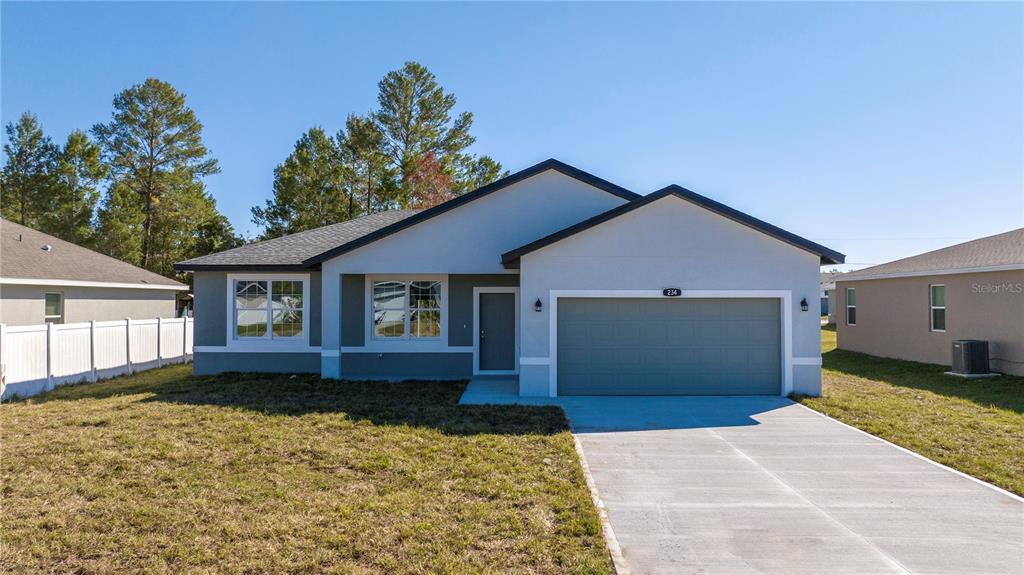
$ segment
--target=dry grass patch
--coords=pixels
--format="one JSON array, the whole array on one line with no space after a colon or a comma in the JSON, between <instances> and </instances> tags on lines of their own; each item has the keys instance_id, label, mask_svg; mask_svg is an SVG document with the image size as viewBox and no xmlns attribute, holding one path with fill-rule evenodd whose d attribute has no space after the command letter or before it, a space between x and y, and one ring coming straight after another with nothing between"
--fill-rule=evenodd
<instances>
[{"instance_id":1,"label":"dry grass patch","mask_svg":"<svg viewBox=\"0 0 1024 575\"><path fill-rule=\"evenodd\" d=\"M835 330L822 330L823 369L823 395L818 398L795 398L807 406L954 468L1024 496L1024 378L1007 376L989 380L966 380L942 374L949 368L935 365L880 358L836 349Z\"/></svg>"},{"instance_id":2,"label":"dry grass patch","mask_svg":"<svg viewBox=\"0 0 1024 575\"><path fill-rule=\"evenodd\" d=\"M0 406L2 509L0 520L0 566L18 573L206 572L245 573L609 573L610 564L563 413L558 408L457 406L463 383L355 383L322 381L317 378L249 374L191 377L188 366L173 366L102 383L62 388L31 400Z\"/></svg>"}]
</instances>

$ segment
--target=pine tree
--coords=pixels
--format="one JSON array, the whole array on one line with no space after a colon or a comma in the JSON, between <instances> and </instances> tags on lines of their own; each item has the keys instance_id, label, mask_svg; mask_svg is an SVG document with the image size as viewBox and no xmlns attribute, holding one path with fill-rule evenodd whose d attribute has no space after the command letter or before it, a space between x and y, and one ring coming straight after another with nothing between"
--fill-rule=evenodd
<instances>
[{"instance_id":1,"label":"pine tree","mask_svg":"<svg viewBox=\"0 0 1024 575\"><path fill-rule=\"evenodd\" d=\"M455 196L460 195L493 182L509 174L508 170L502 170L502 165L489 156L475 157L465 153L456 164L456 174L452 179L454 188L453 192Z\"/></svg>"},{"instance_id":2,"label":"pine tree","mask_svg":"<svg viewBox=\"0 0 1024 575\"><path fill-rule=\"evenodd\" d=\"M8 142L3 147L7 160L2 171L2 181L0 185L0 209L5 218L33 228L39 229L49 206L59 154L59 149L43 131L36 116L30 112L24 112L15 123L8 123L5 128Z\"/></svg>"},{"instance_id":3,"label":"pine tree","mask_svg":"<svg viewBox=\"0 0 1024 575\"><path fill-rule=\"evenodd\" d=\"M97 250L110 256L135 264L142 260L142 251L143 224L145 217L138 194L123 182L114 181L103 196L97 215L97 232L93 242Z\"/></svg>"},{"instance_id":4,"label":"pine tree","mask_svg":"<svg viewBox=\"0 0 1024 575\"><path fill-rule=\"evenodd\" d=\"M477 160L465 152L476 140L469 132L473 121L471 112L462 112L453 118L452 113L456 103L456 95L446 92L437 82L435 75L425 67L415 62L407 62L402 69L388 72L378 85L378 109L372 117L383 135L382 149L399 175L400 181L397 202L400 208L424 201L413 196L413 181L409 178L422 167L423 158L432 155L439 167L451 180L453 193L462 193L494 180L483 181L489 176L497 177L502 168L493 159L485 157Z\"/></svg>"},{"instance_id":5,"label":"pine tree","mask_svg":"<svg viewBox=\"0 0 1024 575\"><path fill-rule=\"evenodd\" d=\"M476 156L465 151L475 140L469 133L473 115L466 111L453 117L456 98L441 87L432 73L420 64L408 61L401 69L388 72L378 85L378 109L368 116L350 115L333 140L327 137L321 128L314 128L300 138L291 154L274 171L273 198L251 209L254 223L264 228L262 238L270 238L322 226L382 210L431 206L491 182L504 175L500 164L488 156Z\"/></svg>"},{"instance_id":6,"label":"pine tree","mask_svg":"<svg viewBox=\"0 0 1024 575\"><path fill-rule=\"evenodd\" d=\"M350 219L361 213L368 214L388 208L395 195L396 187L394 170L388 165L388 158L382 148L384 135L371 118L354 115L348 115L345 128L338 133L336 138L346 170L347 180L346 185L349 195Z\"/></svg>"},{"instance_id":7,"label":"pine tree","mask_svg":"<svg viewBox=\"0 0 1024 575\"><path fill-rule=\"evenodd\" d=\"M271 238L315 228L345 220L353 208L348 201L349 196L345 191L345 171L337 144L322 128L316 127L303 134L296 143L293 152L274 170L273 198L266 201L265 207L252 207L253 222L264 227L263 238Z\"/></svg>"},{"instance_id":8,"label":"pine tree","mask_svg":"<svg viewBox=\"0 0 1024 575\"><path fill-rule=\"evenodd\" d=\"M52 183L47 212L42 218L42 230L57 236L67 241L84 245L89 243L93 236L92 221L99 196L98 185L105 177L108 171L107 166L103 163L99 146L91 141L85 132L77 130L70 134L57 159L57 164Z\"/></svg>"},{"instance_id":9,"label":"pine tree","mask_svg":"<svg viewBox=\"0 0 1024 575\"><path fill-rule=\"evenodd\" d=\"M202 125L185 101L185 97L167 82L150 78L123 91L114 98L112 122L95 125L92 130L103 151L103 155L110 168L111 185L99 214L101 242L111 254L156 272L168 275L172 273L172 263L195 254L194 246L211 241L205 234L224 234L234 237L233 231L216 209L215 202L206 191L202 178L219 172L218 164L202 141Z\"/></svg>"}]
</instances>

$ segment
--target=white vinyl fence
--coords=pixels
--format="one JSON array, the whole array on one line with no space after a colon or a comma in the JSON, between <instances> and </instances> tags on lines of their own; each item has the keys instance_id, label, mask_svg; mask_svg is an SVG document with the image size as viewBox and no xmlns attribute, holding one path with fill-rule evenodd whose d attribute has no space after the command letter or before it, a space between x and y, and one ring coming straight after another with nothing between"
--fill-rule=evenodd
<instances>
[{"instance_id":1,"label":"white vinyl fence","mask_svg":"<svg viewBox=\"0 0 1024 575\"><path fill-rule=\"evenodd\" d=\"M192 358L194 318L158 318L145 320L93 321L84 323L19 326L0 325L0 370L3 380L3 400L13 396L26 397L50 390L59 385L102 379L149 369L171 363L187 362Z\"/></svg>"}]
</instances>

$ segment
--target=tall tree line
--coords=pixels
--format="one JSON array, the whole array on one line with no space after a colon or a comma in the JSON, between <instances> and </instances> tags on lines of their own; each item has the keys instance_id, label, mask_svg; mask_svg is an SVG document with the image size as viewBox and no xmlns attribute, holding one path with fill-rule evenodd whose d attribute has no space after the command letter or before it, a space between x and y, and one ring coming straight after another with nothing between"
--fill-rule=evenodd
<instances>
[{"instance_id":1,"label":"tall tree line","mask_svg":"<svg viewBox=\"0 0 1024 575\"><path fill-rule=\"evenodd\" d=\"M57 145L44 133L36 116L27 111L6 126L5 163L0 178L0 211L5 218L171 277L174 262L241 244L228 220L217 211L215 202L206 189L203 178L220 170L202 141L202 125L185 102L185 96L168 83L152 77L115 95L111 121L94 125L89 134L79 129L71 133L63 146Z\"/></svg>"},{"instance_id":2,"label":"tall tree line","mask_svg":"<svg viewBox=\"0 0 1024 575\"><path fill-rule=\"evenodd\" d=\"M152 77L115 95L110 121L72 132L61 146L45 135L37 117L28 111L6 126L5 162L0 177L0 212L5 218L171 277L174 262L243 244L206 189L204 177L220 172L218 164L202 141L203 126L180 92L168 83ZM335 135L315 126L300 137L290 155L274 169L273 198L251 210L254 222L263 228L263 239L298 232L388 209L430 207L504 176L501 165L488 156L476 156L466 151L476 140L470 133L474 117L468 111L455 115L456 97L440 87L434 74L418 63L412 62L386 74L378 84L377 109L364 115L350 114Z\"/></svg>"},{"instance_id":3,"label":"tall tree line","mask_svg":"<svg viewBox=\"0 0 1024 575\"><path fill-rule=\"evenodd\" d=\"M417 62L408 62L400 69L388 72L378 84L378 108L365 115L349 115L343 128L332 136L320 127L311 128L298 139L292 152L274 171L273 196L265 205L252 207L253 222L264 228L263 237L268 238L301 231L388 209L430 207L491 182L504 175L500 164L488 156L474 156L467 151L476 139L470 134L474 116L468 111L453 115L457 97L442 88L433 73Z\"/></svg>"}]
</instances>

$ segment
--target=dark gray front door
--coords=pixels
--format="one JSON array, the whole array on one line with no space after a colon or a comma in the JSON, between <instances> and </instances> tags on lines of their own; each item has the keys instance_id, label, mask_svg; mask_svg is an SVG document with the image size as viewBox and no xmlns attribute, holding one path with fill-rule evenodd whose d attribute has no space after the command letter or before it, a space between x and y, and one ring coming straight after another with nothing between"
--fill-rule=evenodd
<instances>
[{"instance_id":1,"label":"dark gray front door","mask_svg":"<svg viewBox=\"0 0 1024 575\"><path fill-rule=\"evenodd\" d=\"M582 298L558 300L557 385L559 395L779 395L781 380L781 334L779 304L776 299L619 299Z\"/></svg>"},{"instance_id":2,"label":"dark gray front door","mask_svg":"<svg viewBox=\"0 0 1024 575\"><path fill-rule=\"evenodd\" d=\"M515 369L515 293L481 293L479 304L480 325L479 330L479 370L484 371L510 371Z\"/></svg>"}]
</instances>

